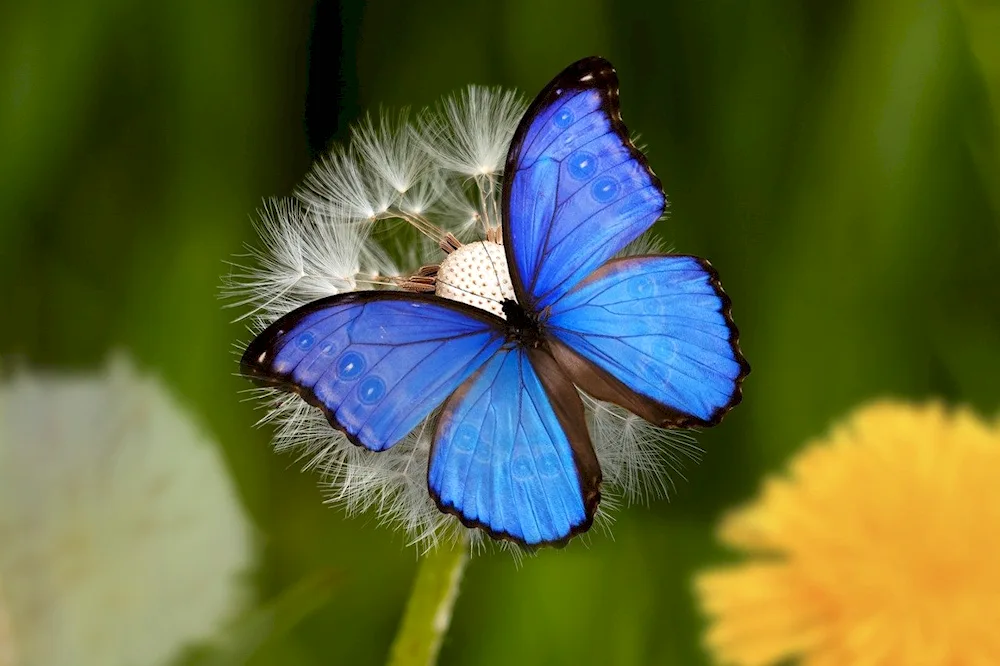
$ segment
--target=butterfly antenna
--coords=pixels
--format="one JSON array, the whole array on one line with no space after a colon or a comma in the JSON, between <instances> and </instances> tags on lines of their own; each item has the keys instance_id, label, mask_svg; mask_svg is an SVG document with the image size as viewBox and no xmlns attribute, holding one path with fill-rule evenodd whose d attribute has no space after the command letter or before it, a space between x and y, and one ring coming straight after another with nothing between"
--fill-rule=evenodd
<instances>
[{"instance_id":1,"label":"butterfly antenna","mask_svg":"<svg viewBox=\"0 0 1000 666\"><path fill-rule=\"evenodd\" d=\"M496 303L502 305L503 301L498 299L491 298L487 296L471 291L450 283L440 279L438 276L436 280L449 287L458 291L463 292L472 296Z\"/></svg>"},{"instance_id":2,"label":"butterfly antenna","mask_svg":"<svg viewBox=\"0 0 1000 666\"><path fill-rule=\"evenodd\" d=\"M500 274L490 253L485 240L478 241L483 245L483 248L487 256L494 271L495 276L498 285L502 285L502 280ZM501 294L502 292L502 286L501 288Z\"/></svg>"}]
</instances>

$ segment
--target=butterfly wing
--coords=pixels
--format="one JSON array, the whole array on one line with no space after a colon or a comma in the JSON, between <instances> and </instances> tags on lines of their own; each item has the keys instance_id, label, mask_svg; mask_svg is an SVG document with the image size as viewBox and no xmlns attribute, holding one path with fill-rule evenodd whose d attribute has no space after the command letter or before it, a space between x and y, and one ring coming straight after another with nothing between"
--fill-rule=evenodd
<instances>
[{"instance_id":1,"label":"butterfly wing","mask_svg":"<svg viewBox=\"0 0 1000 666\"><path fill-rule=\"evenodd\" d=\"M547 323L551 351L578 386L597 398L614 402L664 427L714 426L741 398L741 382L750 369L738 347L738 333L730 315L730 301L721 288L716 272L707 262L695 257L677 255L634 257L612 260L552 305Z\"/></svg>"},{"instance_id":2,"label":"butterfly wing","mask_svg":"<svg viewBox=\"0 0 1000 666\"><path fill-rule=\"evenodd\" d=\"M426 295L381 291L345 293L310 303L279 319L250 343L242 359L242 372L264 384L299 393L308 402L320 408L334 427L344 431L353 442L374 450L384 450L401 440L499 349L503 341L502 320L475 308Z\"/></svg>"},{"instance_id":3,"label":"butterfly wing","mask_svg":"<svg viewBox=\"0 0 1000 666\"><path fill-rule=\"evenodd\" d=\"M665 198L659 181L651 171L643 155L632 145L620 115L617 74L608 61L594 57L579 61L562 72L535 99L516 130L507 158L503 193L504 241L517 299L526 309L540 312L655 223L665 208Z\"/></svg>"},{"instance_id":4,"label":"butterfly wing","mask_svg":"<svg viewBox=\"0 0 1000 666\"><path fill-rule=\"evenodd\" d=\"M495 538L503 538L528 546L566 542L570 537L589 528L599 501L600 469L587 433L582 403L576 390L548 352L516 346L500 350L445 403L439 420L430 460L428 485L440 509L457 515L466 526L484 528Z\"/></svg>"}]
</instances>

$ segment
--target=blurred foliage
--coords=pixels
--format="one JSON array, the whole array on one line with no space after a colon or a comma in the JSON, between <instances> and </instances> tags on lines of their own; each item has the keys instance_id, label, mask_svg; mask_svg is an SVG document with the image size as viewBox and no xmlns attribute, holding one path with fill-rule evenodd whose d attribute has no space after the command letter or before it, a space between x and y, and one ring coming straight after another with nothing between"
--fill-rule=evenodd
<instances>
[{"instance_id":1,"label":"blurred foliage","mask_svg":"<svg viewBox=\"0 0 1000 666\"><path fill-rule=\"evenodd\" d=\"M942 397L992 414L1000 400L1000 4L994 0L847 2L612 2L608 0L516 0L500 5L437 0L328 3L218 0L136 4L122 0L54 0L44 3L6 3L0 10L0 276L7 312L0 336L4 365L95 366L114 348L126 347L184 397L218 438L262 536L264 555L253 581L261 606L236 630L254 634L249 665L377 664L385 659L413 578L416 556L402 535L324 507L314 475L299 473L296 459L272 454L250 404L240 401L233 342L247 335L216 299L225 260L253 240L249 217L263 196L287 194L317 153L366 108L425 105L471 82L515 86L531 96L565 65L590 53L608 56L619 70L625 119L643 142L671 200L671 219L658 230L679 251L708 257L722 274L753 370L742 403L720 427L699 436L706 458L680 481L674 498L619 512L613 539L599 533L516 564L504 553L473 558L441 656L443 664L586 663L690 665L704 662L689 574L720 557L712 529L722 511L749 496L759 478L851 406L877 396ZM320 576L325 604L306 594L306 612L287 607L310 576Z\"/></svg>"}]
</instances>

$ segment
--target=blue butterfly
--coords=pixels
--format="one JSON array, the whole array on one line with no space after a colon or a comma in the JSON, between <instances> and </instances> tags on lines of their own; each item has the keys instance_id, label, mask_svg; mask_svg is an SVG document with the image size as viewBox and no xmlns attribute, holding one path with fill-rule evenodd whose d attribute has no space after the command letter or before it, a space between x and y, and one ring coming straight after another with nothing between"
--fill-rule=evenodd
<instances>
[{"instance_id":1,"label":"blue butterfly","mask_svg":"<svg viewBox=\"0 0 1000 666\"><path fill-rule=\"evenodd\" d=\"M728 300L712 267L702 259L681 255L612 257L649 228L663 213L666 196L643 156L632 144L619 112L618 78L610 62L593 56L569 66L537 96L517 128L507 155L503 187L503 244L515 297L502 302L503 318L470 305L429 294L382 290L345 293L312 302L282 317L253 340L242 358L241 372L257 381L300 394L354 443L376 452L392 447L439 407L426 483L438 507L469 526L528 547L564 543L590 527L600 500L601 470L589 436L578 388L595 398L615 403L661 427L680 428L715 425L741 398L741 383L750 370L740 351Z\"/></svg>"}]
</instances>

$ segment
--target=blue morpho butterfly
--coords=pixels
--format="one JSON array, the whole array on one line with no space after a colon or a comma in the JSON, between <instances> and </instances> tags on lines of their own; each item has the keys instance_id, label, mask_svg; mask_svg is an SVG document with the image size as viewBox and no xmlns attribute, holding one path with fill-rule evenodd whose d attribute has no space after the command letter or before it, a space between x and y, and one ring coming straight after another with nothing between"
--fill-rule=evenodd
<instances>
[{"instance_id":1,"label":"blue morpho butterfly","mask_svg":"<svg viewBox=\"0 0 1000 666\"><path fill-rule=\"evenodd\" d=\"M503 244L516 299L502 302L504 317L436 295L387 290L344 293L312 302L282 317L252 341L242 358L242 373L263 383L300 394L354 443L376 452L392 447L439 407L426 482L439 509L456 515L464 524L525 546L563 543L591 526L600 499L601 471L588 432L578 388L598 399L615 403L664 428L714 426L741 398L741 382L750 370L740 351L728 300L710 263L688 255L613 257L663 214L666 196L644 157L632 144L620 116L617 75L609 62L593 56L569 66L538 95L519 124L508 152L503 182Z\"/></svg>"}]
</instances>

